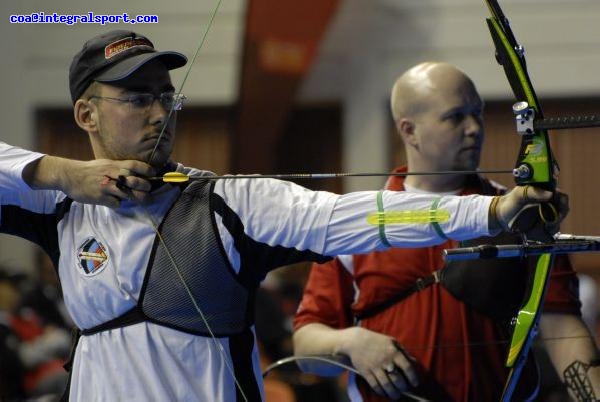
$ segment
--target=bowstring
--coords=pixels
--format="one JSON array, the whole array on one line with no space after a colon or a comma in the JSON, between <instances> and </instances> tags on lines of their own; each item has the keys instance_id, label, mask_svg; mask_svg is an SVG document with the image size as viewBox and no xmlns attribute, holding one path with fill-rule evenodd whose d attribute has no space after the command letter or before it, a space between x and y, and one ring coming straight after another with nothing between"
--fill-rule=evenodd
<instances>
[{"instance_id":1,"label":"bowstring","mask_svg":"<svg viewBox=\"0 0 600 402\"><path fill-rule=\"evenodd\" d=\"M199 315L219 353L244 401L249 401L236 376L230 361L227 357L222 344L218 341L201 308L198 304L189 286L182 275L181 271L161 234L159 229L150 212L144 205L140 204L160 242L172 266L175 270L196 311ZM188 67L185 73L177 93L182 93L185 84L191 72L192 67L205 43L216 16L221 6L222 0L217 0L215 5L211 11L210 18ZM158 137L155 145L146 163L151 164L169 122L175 111L175 104L173 104L170 109L164 124Z\"/></svg>"},{"instance_id":2,"label":"bowstring","mask_svg":"<svg viewBox=\"0 0 600 402\"><path fill-rule=\"evenodd\" d=\"M209 21L205 29L198 45L187 69L177 92L178 93L182 93L183 88L191 72L192 67L205 43L209 32L223 0L217 0L216 5L211 12L210 16ZM154 147L148 159L148 164L151 163L154 156L162 138L168 123L174 112L174 107L171 107L164 126L161 131Z\"/></svg>"},{"instance_id":3,"label":"bowstring","mask_svg":"<svg viewBox=\"0 0 600 402\"><path fill-rule=\"evenodd\" d=\"M167 246L166 242L159 229L157 224L153 218L151 213L145 205L139 204L148 218L154 231L163 247L168 258L176 272L197 313L198 313L210 336L213 343L216 347L233 379L238 390L246 402L249 402L235 374L234 368L232 366L230 360L226 358L226 353L221 343L217 339L205 315L196 300L189 286L185 280L181 271L175 260L173 255Z\"/></svg>"}]
</instances>

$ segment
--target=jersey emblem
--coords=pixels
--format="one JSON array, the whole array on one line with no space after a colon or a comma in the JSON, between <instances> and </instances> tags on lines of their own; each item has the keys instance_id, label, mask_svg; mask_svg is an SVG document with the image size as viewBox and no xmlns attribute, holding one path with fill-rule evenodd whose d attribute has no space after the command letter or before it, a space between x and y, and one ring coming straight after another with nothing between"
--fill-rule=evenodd
<instances>
[{"instance_id":1,"label":"jersey emblem","mask_svg":"<svg viewBox=\"0 0 600 402\"><path fill-rule=\"evenodd\" d=\"M106 252L106 248L98 241L95 238L91 237L84 241L84 242L78 249L77 254L78 264L82 272L86 276L93 276L101 272L105 267L108 260L108 256Z\"/></svg>"}]
</instances>

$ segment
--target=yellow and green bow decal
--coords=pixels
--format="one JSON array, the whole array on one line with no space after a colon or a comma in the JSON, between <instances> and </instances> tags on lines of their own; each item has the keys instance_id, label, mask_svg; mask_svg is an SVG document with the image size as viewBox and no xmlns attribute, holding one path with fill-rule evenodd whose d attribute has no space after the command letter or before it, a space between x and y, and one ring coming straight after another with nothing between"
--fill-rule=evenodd
<instances>
[{"instance_id":1,"label":"yellow and green bow decal","mask_svg":"<svg viewBox=\"0 0 600 402\"><path fill-rule=\"evenodd\" d=\"M553 253L539 255L530 290L522 307L513 322L513 329L506 364L510 371L502 396L502 401L510 401L526 362L530 347L536 335L543 301L554 257ZM542 112L530 79L527 72L523 48L517 42L510 28L508 21L499 5L497 0L485 0L492 16L486 19L496 50L496 59L503 68L517 101L515 113L524 113L529 118L542 118ZM520 149L514 172L517 185L531 185L555 192L556 187L556 174L558 169L551 150L547 130L534 129L523 133Z\"/></svg>"}]
</instances>

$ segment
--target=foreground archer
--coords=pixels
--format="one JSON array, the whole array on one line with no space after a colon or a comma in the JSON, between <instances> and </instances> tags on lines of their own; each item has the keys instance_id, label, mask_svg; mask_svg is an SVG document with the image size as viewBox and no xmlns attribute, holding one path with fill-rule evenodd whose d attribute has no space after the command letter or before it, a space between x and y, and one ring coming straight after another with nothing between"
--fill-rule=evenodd
<instances>
[{"instance_id":1,"label":"foreground archer","mask_svg":"<svg viewBox=\"0 0 600 402\"><path fill-rule=\"evenodd\" d=\"M176 52L157 52L147 38L129 31L113 31L89 40L72 61L69 79L76 123L88 134L96 160L84 162L58 158L0 144L0 230L38 243L51 257L58 270L66 305L81 334L74 354L68 398L72 400L170 400L253 401L262 400L262 383L254 339L252 313L255 289L270 269L299 260L325 261L328 256L401 246L441 243L441 235L461 239L500 232L528 203L548 201L552 193L535 189L526 196L519 188L502 197L436 197L386 192L365 192L342 195L310 191L291 183L270 179L198 180L181 185L155 184L143 177L163 176L164 172L175 171L197 177L212 173L180 165L169 160L175 135L175 111L183 98L174 92L168 70L185 65L186 57ZM369 224L365 219L370 213L408 210L445 210L449 218L434 228L429 224ZM562 219L567 209L565 202L559 207Z\"/></svg>"}]
</instances>

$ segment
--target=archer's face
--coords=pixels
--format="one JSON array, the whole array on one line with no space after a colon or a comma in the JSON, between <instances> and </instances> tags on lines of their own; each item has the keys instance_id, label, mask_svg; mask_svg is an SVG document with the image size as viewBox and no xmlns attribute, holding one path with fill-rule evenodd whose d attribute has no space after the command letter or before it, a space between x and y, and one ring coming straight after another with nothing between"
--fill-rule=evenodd
<instances>
[{"instance_id":1,"label":"archer's face","mask_svg":"<svg viewBox=\"0 0 600 402\"><path fill-rule=\"evenodd\" d=\"M174 92L169 73L165 66L160 61L153 61L148 63L126 79L118 82L118 86L103 84L99 85L100 90L95 100L98 107L98 135L94 137L96 158L105 158L118 160L131 159L146 162L158 168L162 167L168 159L172 151L175 132L176 112L173 112L168 123L169 109L164 107L157 98L150 105L140 106L131 103L112 100L105 98L122 99L131 99L130 96L143 93L152 94L158 98L163 93L170 93ZM150 157L156 145L160 134L164 127L164 132L150 161Z\"/></svg>"},{"instance_id":2,"label":"archer's face","mask_svg":"<svg viewBox=\"0 0 600 402\"><path fill-rule=\"evenodd\" d=\"M459 77L450 77L438 86L429 96L423 112L417 117L415 131L419 144L419 156L427 161L429 168L433 170L472 170L478 168L484 135L482 118L483 108L483 103L471 82L463 79Z\"/></svg>"}]
</instances>

